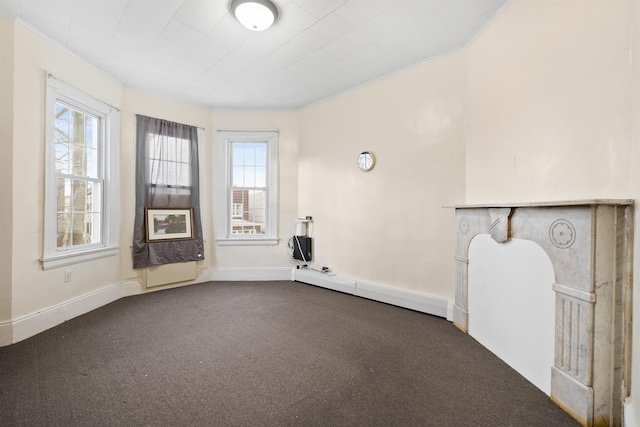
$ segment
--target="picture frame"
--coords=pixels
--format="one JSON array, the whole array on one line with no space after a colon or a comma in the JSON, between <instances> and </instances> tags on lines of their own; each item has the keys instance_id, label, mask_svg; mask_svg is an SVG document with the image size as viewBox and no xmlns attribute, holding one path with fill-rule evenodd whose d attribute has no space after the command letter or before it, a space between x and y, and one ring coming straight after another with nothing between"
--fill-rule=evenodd
<instances>
[{"instance_id":1,"label":"picture frame","mask_svg":"<svg viewBox=\"0 0 640 427\"><path fill-rule=\"evenodd\" d=\"M146 236L147 242L171 241L176 240L189 240L194 238L193 227L193 208L170 208L148 207L145 208Z\"/></svg>"}]
</instances>

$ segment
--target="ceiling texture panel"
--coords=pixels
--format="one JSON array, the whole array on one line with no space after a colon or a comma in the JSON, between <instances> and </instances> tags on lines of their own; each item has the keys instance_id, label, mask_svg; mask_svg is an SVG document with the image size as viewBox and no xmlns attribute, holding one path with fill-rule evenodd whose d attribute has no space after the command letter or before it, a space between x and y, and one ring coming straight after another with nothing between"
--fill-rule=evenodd
<instances>
[{"instance_id":1,"label":"ceiling texture panel","mask_svg":"<svg viewBox=\"0 0 640 427\"><path fill-rule=\"evenodd\" d=\"M229 0L0 0L0 14L25 24L128 87L185 102L217 108L274 108L297 109L381 79L468 45L498 16L511 0L274 0L280 15L271 28L261 32L250 31L242 26L230 12Z\"/></svg>"}]
</instances>

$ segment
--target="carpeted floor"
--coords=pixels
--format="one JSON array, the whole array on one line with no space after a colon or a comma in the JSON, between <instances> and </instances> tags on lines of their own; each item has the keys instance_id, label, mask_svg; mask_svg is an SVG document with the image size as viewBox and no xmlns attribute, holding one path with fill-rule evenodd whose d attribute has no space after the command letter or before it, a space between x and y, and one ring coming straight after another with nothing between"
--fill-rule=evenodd
<instances>
[{"instance_id":1,"label":"carpeted floor","mask_svg":"<svg viewBox=\"0 0 640 427\"><path fill-rule=\"evenodd\" d=\"M470 337L443 319L295 282L221 282L202 284L125 298L14 345L0 348L0 426L347 426L577 426L576 422L552 402L547 396Z\"/></svg>"}]
</instances>

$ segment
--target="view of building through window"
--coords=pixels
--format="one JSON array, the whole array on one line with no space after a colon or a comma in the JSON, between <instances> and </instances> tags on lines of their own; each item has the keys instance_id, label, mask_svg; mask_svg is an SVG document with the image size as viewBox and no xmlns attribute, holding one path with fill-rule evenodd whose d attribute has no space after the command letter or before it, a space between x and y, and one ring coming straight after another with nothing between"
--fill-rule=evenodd
<instances>
[{"instance_id":1,"label":"view of building through window","mask_svg":"<svg viewBox=\"0 0 640 427\"><path fill-rule=\"evenodd\" d=\"M231 206L232 210L231 223L231 234L238 235L246 234L257 235L264 235L266 231L267 170L267 142L232 142L231 147L231 163L232 167L231 178Z\"/></svg>"},{"instance_id":2,"label":"view of building through window","mask_svg":"<svg viewBox=\"0 0 640 427\"><path fill-rule=\"evenodd\" d=\"M101 242L102 181L99 151L101 119L57 101L55 108L55 166L57 182L57 248L63 248Z\"/></svg>"}]
</instances>

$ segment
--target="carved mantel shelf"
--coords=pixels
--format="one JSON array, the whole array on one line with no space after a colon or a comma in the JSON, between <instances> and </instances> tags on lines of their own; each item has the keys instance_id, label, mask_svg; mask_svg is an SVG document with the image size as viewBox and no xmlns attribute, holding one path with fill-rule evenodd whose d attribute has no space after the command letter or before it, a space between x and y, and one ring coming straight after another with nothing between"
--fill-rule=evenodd
<instances>
[{"instance_id":1,"label":"carved mantel shelf","mask_svg":"<svg viewBox=\"0 0 640 427\"><path fill-rule=\"evenodd\" d=\"M554 364L551 377L551 398L585 426L621 425L622 399L628 395L630 367L630 348L633 230L633 200L621 199L610 200L595 199L576 201L455 205L457 240L455 257L456 263L456 287L453 317L454 325L468 333L468 252L471 241L477 234L490 234L497 243L505 243L514 238L533 241L543 248L551 260L555 275L555 282L552 286L556 294Z\"/></svg>"}]
</instances>

